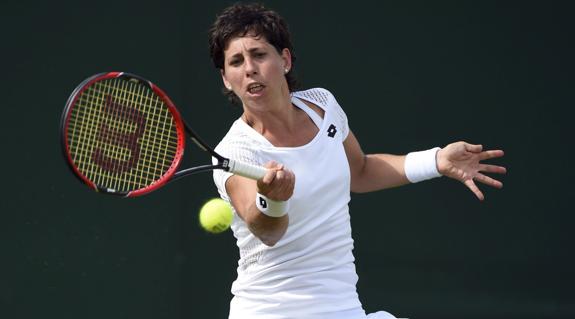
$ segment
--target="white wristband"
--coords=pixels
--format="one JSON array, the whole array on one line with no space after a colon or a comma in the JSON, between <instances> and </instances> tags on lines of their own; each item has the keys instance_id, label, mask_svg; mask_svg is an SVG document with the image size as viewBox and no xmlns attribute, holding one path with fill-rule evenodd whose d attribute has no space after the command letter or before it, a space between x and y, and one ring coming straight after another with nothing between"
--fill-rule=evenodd
<instances>
[{"instance_id":1,"label":"white wristband","mask_svg":"<svg viewBox=\"0 0 575 319\"><path fill-rule=\"evenodd\" d=\"M436 155L440 148L436 146L435 148L423 151L408 153L405 159L404 169L407 179L412 183L414 183L433 178L442 176L437 170Z\"/></svg>"},{"instance_id":2,"label":"white wristband","mask_svg":"<svg viewBox=\"0 0 575 319\"><path fill-rule=\"evenodd\" d=\"M289 206L289 201L280 201L272 200L261 194L257 192L255 202L257 208L264 214L271 217L281 217L287 214Z\"/></svg>"}]
</instances>

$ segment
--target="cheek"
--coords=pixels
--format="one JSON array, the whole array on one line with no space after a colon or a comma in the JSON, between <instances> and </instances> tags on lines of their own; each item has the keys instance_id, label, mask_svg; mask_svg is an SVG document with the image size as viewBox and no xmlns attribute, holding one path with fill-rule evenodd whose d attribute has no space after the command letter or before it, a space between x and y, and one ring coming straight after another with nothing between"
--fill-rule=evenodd
<instances>
[{"instance_id":1,"label":"cheek","mask_svg":"<svg viewBox=\"0 0 575 319\"><path fill-rule=\"evenodd\" d=\"M282 65L278 63L272 63L266 67L267 74L274 77L275 78L280 78L284 76L284 70Z\"/></svg>"},{"instance_id":2,"label":"cheek","mask_svg":"<svg viewBox=\"0 0 575 319\"><path fill-rule=\"evenodd\" d=\"M226 76L225 77L228 82L232 83L236 83L240 77L239 75L239 71L238 73L237 70L228 69L226 72Z\"/></svg>"}]
</instances>

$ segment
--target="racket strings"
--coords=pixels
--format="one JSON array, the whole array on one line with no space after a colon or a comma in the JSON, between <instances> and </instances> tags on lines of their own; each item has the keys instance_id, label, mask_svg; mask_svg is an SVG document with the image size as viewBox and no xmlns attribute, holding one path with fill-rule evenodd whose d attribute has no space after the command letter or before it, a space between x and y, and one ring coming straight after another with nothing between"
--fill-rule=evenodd
<instances>
[{"instance_id":1,"label":"racket strings","mask_svg":"<svg viewBox=\"0 0 575 319\"><path fill-rule=\"evenodd\" d=\"M178 138L172 114L161 99L148 87L137 82L120 79L108 79L94 83L80 94L71 112L68 130L68 139L73 161L80 172L100 187L122 192L143 188L150 185L164 175L171 165L178 151Z\"/></svg>"},{"instance_id":2,"label":"racket strings","mask_svg":"<svg viewBox=\"0 0 575 319\"><path fill-rule=\"evenodd\" d=\"M114 171L116 171L116 167L112 166L111 168L104 169L104 175L99 176L114 182L110 186L115 189L120 188L121 184L125 184L134 181L138 180L143 183L148 182L142 178L144 178L143 170L139 170L140 174L134 174L123 176L114 176ZM108 150L112 157L118 157L118 155L125 157L130 156L134 156L133 152L129 151L129 148L119 146L116 144L108 144ZM121 100L125 100L129 103L133 103L133 94L129 97L127 90L118 89L118 87L114 87L115 91L115 96L120 96ZM115 129L121 132L127 129L129 130L129 121L124 121L114 125ZM142 168L147 170L148 175L150 172L150 167L143 162ZM109 120L113 120L114 116L109 116ZM134 146L133 139L132 142L129 146ZM98 181L100 185L104 183L102 181ZM114 166L118 166L118 162L116 162ZM128 97L132 98L128 101ZM112 113L111 115L118 115ZM110 105L109 101L107 105ZM102 170L101 166L99 170Z\"/></svg>"}]
</instances>

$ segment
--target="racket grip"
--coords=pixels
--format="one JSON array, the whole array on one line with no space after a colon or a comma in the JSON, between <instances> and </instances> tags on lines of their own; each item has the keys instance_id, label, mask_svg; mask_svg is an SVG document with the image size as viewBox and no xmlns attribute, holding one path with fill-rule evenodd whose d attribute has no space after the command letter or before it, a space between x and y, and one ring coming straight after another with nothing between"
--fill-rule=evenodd
<instances>
[{"instance_id":1,"label":"racket grip","mask_svg":"<svg viewBox=\"0 0 575 319\"><path fill-rule=\"evenodd\" d=\"M229 171L234 174L256 180L263 178L267 171L264 167L244 163L229 159Z\"/></svg>"}]
</instances>

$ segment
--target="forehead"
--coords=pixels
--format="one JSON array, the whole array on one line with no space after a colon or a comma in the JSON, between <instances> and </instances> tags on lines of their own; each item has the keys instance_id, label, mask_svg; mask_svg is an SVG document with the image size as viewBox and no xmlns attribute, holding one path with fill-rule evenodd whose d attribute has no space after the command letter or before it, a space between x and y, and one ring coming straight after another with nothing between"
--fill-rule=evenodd
<instances>
[{"instance_id":1,"label":"forehead","mask_svg":"<svg viewBox=\"0 0 575 319\"><path fill-rule=\"evenodd\" d=\"M247 35L241 36L232 37L228 42L227 46L223 53L227 56L227 55L233 55L239 53L245 50L249 50L266 47L273 47L267 40L263 35L256 35L252 33L248 33Z\"/></svg>"}]
</instances>

